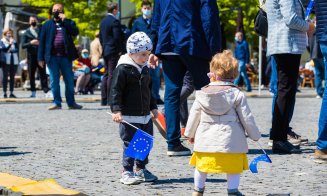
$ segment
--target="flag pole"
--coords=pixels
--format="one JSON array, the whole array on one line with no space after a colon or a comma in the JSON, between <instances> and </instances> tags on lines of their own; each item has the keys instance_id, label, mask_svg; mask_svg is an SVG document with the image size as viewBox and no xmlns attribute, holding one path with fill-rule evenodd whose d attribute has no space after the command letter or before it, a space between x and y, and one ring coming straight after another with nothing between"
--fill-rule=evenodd
<instances>
[{"instance_id":1,"label":"flag pole","mask_svg":"<svg viewBox=\"0 0 327 196\"><path fill-rule=\"evenodd\" d=\"M265 154L267 155L266 151L264 150L258 140L257 143L261 149L264 153Z\"/></svg>"},{"instance_id":2,"label":"flag pole","mask_svg":"<svg viewBox=\"0 0 327 196\"><path fill-rule=\"evenodd\" d=\"M140 129L135 126L131 124L124 120L121 121L126 124L127 124L132 127L136 129L136 130ZM106 112L106 113L111 115L112 117L113 114L109 112Z\"/></svg>"}]
</instances>

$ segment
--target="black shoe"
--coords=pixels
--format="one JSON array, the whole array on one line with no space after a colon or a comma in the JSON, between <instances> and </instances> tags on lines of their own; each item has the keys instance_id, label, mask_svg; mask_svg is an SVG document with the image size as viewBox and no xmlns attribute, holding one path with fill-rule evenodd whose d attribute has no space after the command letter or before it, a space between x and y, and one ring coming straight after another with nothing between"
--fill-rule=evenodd
<instances>
[{"instance_id":1,"label":"black shoe","mask_svg":"<svg viewBox=\"0 0 327 196\"><path fill-rule=\"evenodd\" d=\"M11 93L9 97L10 98L18 98L13 94Z\"/></svg>"},{"instance_id":2,"label":"black shoe","mask_svg":"<svg viewBox=\"0 0 327 196\"><path fill-rule=\"evenodd\" d=\"M8 97L6 93L4 93L3 97L6 98Z\"/></svg>"},{"instance_id":3,"label":"black shoe","mask_svg":"<svg viewBox=\"0 0 327 196\"><path fill-rule=\"evenodd\" d=\"M101 106L107 106L108 105L108 101L103 99L101 101Z\"/></svg>"},{"instance_id":4,"label":"black shoe","mask_svg":"<svg viewBox=\"0 0 327 196\"><path fill-rule=\"evenodd\" d=\"M297 154L301 153L301 150L300 150L293 146L290 142L286 141L273 141L273 144L272 149L273 153L280 154Z\"/></svg>"},{"instance_id":5,"label":"black shoe","mask_svg":"<svg viewBox=\"0 0 327 196\"><path fill-rule=\"evenodd\" d=\"M83 108L84 107L75 103L74 105L68 107L68 109L73 110L78 110Z\"/></svg>"},{"instance_id":6,"label":"black shoe","mask_svg":"<svg viewBox=\"0 0 327 196\"><path fill-rule=\"evenodd\" d=\"M187 148L181 144L180 145L176 147L171 150L168 150L167 153L168 156L184 156L191 155L191 153L190 149Z\"/></svg>"},{"instance_id":7,"label":"black shoe","mask_svg":"<svg viewBox=\"0 0 327 196\"><path fill-rule=\"evenodd\" d=\"M292 132L292 128L290 127L289 127L288 131L287 135L288 133L288 138L290 138L296 140L300 140L301 143L305 143L308 142L308 139L301 136L297 134L293 131Z\"/></svg>"},{"instance_id":8,"label":"black shoe","mask_svg":"<svg viewBox=\"0 0 327 196\"><path fill-rule=\"evenodd\" d=\"M163 105L164 103L165 102L160 99L157 99L156 101L158 105Z\"/></svg>"},{"instance_id":9,"label":"black shoe","mask_svg":"<svg viewBox=\"0 0 327 196\"><path fill-rule=\"evenodd\" d=\"M94 91L95 90L91 89L89 91L91 95L94 95Z\"/></svg>"}]
</instances>

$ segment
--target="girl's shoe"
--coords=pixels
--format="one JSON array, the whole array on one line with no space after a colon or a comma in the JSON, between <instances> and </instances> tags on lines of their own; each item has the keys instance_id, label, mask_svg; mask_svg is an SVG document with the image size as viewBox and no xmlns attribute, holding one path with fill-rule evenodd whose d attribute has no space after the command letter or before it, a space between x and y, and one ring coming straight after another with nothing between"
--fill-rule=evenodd
<instances>
[{"instance_id":1,"label":"girl's shoe","mask_svg":"<svg viewBox=\"0 0 327 196\"><path fill-rule=\"evenodd\" d=\"M194 193L193 191L192 196L203 196L203 195L205 188L204 186L204 188L200 188L194 187Z\"/></svg>"},{"instance_id":2,"label":"girl's shoe","mask_svg":"<svg viewBox=\"0 0 327 196\"><path fill-rule=\"evenodd\" d=\"M228 196L245 196L237 189L227 189L228 193Z\"/></svg>"},{"instance_id":3,"label":"girl's shoe","mask_svg":"<svg viewBox=\"0 0 327 196\"><path fill-rule=\"evenodd\" d=\"M5 92L3 97L6 98L7 98L7 94Z\"/></svg>"}]
</instances>

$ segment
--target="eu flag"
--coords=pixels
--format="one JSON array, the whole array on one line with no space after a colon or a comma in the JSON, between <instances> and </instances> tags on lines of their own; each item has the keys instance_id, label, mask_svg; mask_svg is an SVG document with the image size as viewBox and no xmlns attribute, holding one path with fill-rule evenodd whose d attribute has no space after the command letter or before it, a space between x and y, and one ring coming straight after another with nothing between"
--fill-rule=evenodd
<instances>
[{"instance_id":1,"label":"eu flag","mask_svg":"<svg viewBox=\"0 0 327 196\"><path fill-rule=\"evenodd\" d=\"M253 159L252 162L251 162L249 167L252 173L258 173L257 168L257 166L258 162L262 161L270 163L272 163L271 159L269 158L267 154L263 154Z\"/></svg>"},{"instance_id":2,"label":"eu flag","mask_svg":"<svg viewBox=\"0 0 327 196\"><path fill-rule=\"evenodd\" d=\"M153 136L139 129L137 129L137 130L132 139L132 140L129 145L125 152L125 155L142 161L147 157L151 150L153 146Z\"/></svg>"}]
</instances>

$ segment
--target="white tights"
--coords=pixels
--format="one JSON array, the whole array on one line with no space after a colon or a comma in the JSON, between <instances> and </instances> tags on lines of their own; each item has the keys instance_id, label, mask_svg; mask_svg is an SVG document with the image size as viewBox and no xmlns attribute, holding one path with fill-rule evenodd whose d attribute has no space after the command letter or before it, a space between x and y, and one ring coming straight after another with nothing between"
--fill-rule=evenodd
<instances>
[{"instance_id":1,"label":"white tights","mask_svg":"<svg viewBox=\"0 0 327 196\"><path fill-rule=\"evenodd\" d=\"M205 185L205 182L207 177L207 173L203 172L200 171L195 168L194 175L194 184L196 188L203 189ZM240 174L227 174L227 188L230 189L237 189L240 183Z\"/></svg>"}]
</instances>

